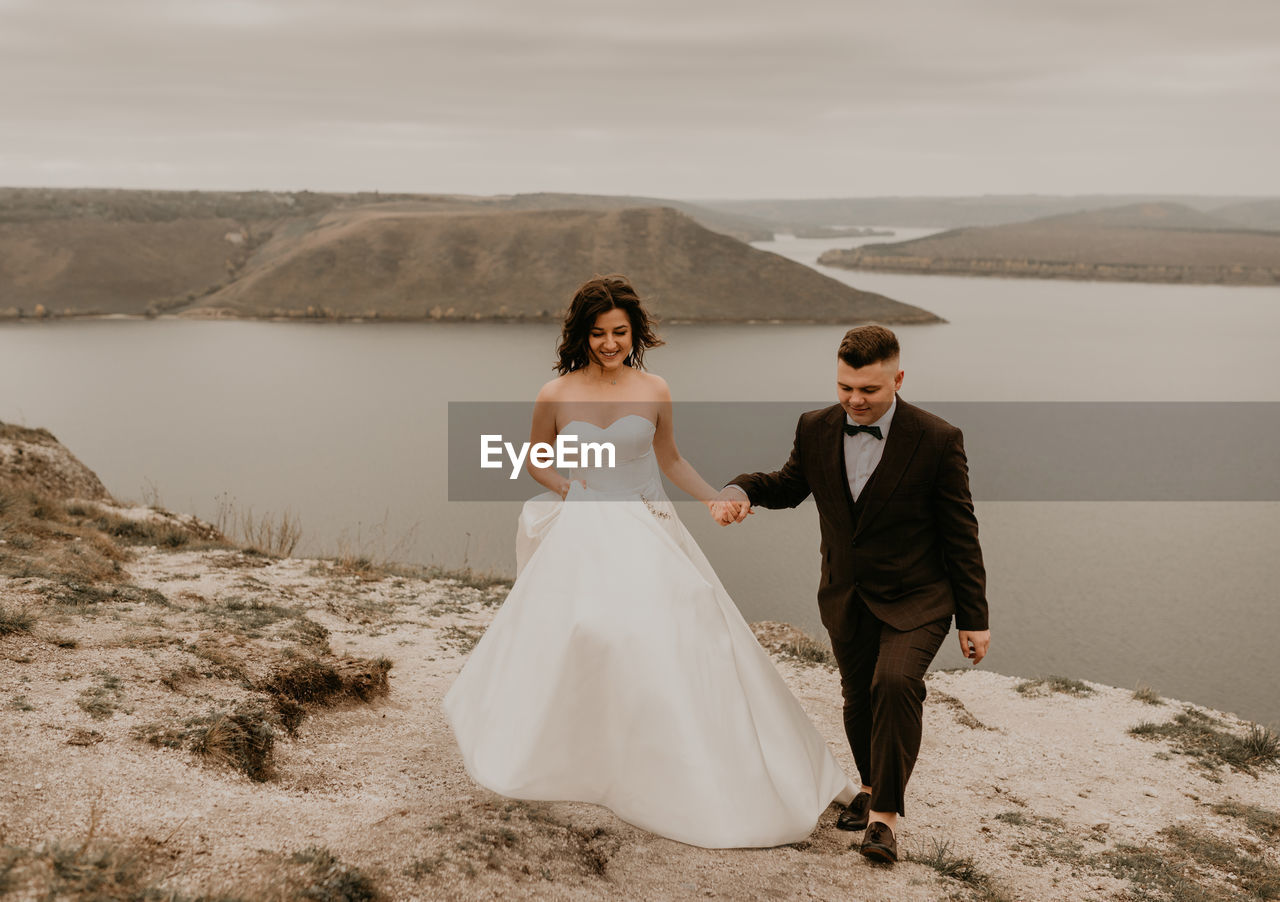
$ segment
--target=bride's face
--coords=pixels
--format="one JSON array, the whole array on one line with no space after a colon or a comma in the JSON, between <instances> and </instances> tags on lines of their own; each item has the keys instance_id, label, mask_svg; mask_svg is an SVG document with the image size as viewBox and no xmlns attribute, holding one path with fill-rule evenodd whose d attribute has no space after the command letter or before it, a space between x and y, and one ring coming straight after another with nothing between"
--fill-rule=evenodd
<instances>
[{"instance_id":1,"label":"bride's face","mask_svg":"<svg viewBox=\"0 0 1280 902\"><path fill-rule=\"evenodd\" d=\"M602 367L605 371L614 370L622 366L632 348L631 322L625 311L615 308L600 314L593 325L588 337L589 351L592 362Z\"/></svg>"}]
</instances>

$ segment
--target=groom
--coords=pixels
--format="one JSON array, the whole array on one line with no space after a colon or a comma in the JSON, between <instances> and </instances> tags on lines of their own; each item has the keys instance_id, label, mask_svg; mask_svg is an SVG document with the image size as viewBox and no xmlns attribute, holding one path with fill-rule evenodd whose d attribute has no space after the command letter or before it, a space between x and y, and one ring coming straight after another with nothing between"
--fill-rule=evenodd
<instances>
[{"instance_id":1,"label":"groom","mask_svg":"<svg viewBox=\"0 0 1280 902\"><path fill-rule=\"evenodd\" d=\"M990 641L984 570L960 429L896 396L903 379L897 337L883 326L867 325L848 330L837 352L837 405L801 415L790 457L780 471L739 475L723 492L711 512L722 525L744 520L753 505L769 508L795 507L812 492L820 519L822 565L818 599L822 621L829 633L841 677L845 729L862 782L862 790L837 821L842 830L866 830L859 850L872 860L897 861L896 818L904 812L904 792L920 747L926 670L944 641L954 614L962 651L975 665L986 655Z\"/></svg>"}]
</instances>

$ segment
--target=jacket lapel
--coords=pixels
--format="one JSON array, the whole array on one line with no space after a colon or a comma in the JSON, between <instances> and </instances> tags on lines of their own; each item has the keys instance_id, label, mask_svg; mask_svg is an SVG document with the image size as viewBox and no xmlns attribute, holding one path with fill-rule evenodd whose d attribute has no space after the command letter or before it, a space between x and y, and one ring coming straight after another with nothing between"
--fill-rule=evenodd
<instances>
[{"instance_id":1,"label":"jacket lapel","mask_svg":"<svg viewBox=\"0 0 1280 902\"><path fill-rule=\"evenodd\" d=\"M899 396L881 459L874 472L874 476L861 495L862 508L856 527L855 536L874 518L894 491L914 453L922 433L916 408L908 404Z\"/></svg>"}]
</instances>

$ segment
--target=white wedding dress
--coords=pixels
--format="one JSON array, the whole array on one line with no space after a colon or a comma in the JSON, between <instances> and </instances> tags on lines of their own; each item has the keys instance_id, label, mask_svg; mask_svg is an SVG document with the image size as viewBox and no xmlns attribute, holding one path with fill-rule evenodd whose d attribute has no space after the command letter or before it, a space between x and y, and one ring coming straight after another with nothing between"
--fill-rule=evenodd
<instances>
[{"instance_id":1,"label":"white wedding dress","mask_svg":"<svg viewBox=\"0 0 1280 902\"><path fill-rule=\"evenodd\" d=\"M571 800L601 804L639 828L702 847L765 847L803 840L832 799L848 804L854 788L754 636L665 495L652 445L655 426L648 418L633 413L603 428L575 420L564 429L584 441L609 440L616 448L616 467L572 471L576 481L566 501L549 492L526 501L520 518L515 585L443 701L468 771L478 783L506 797L533 800Z\"/></svg>"}]
</instances>

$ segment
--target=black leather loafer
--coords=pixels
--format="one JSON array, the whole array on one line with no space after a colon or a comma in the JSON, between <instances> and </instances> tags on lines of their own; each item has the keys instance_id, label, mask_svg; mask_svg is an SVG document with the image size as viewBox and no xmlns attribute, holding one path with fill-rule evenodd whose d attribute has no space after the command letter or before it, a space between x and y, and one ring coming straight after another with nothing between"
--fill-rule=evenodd
<instances>
[{"instance_id":1,"label":"black leather loafer","mask_svg":"<svg viewBox=\"0 0 1280 902\"><path fill-rule=\"evenodd\" d=\"M887 863L895 863L898 859L897 846L893 831L885 824L881 822L874 822L869 825L860 848L860 853L871 860Z\"/></svg>"},{"instance_id":2,"label":"black leather loafer","mask_svg":"<svg viewBox=\"0 0 1280 902\"><path fill-rule=\"evenodd\" d=\"M865 792L859 792L847 807L839 815L836 822L837 829L849 831L866 830L868 823L868 816L870 800L870 795Z\"/></svg>"}]
</instances>

